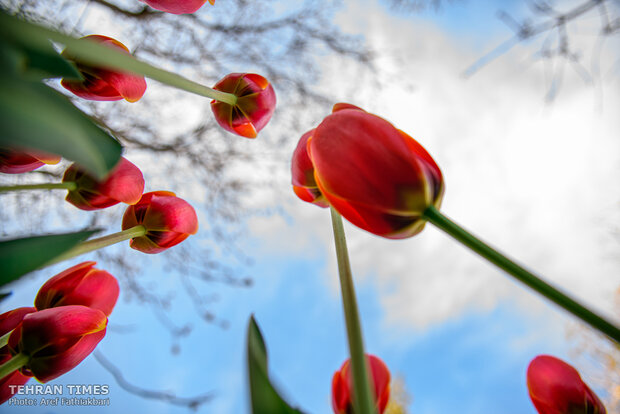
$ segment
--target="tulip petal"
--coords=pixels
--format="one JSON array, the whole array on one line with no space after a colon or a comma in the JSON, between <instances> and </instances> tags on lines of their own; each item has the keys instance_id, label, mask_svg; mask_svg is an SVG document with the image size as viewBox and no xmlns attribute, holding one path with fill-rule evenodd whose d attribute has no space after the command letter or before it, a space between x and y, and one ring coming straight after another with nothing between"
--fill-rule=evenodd
<instances>
[{"instance_id":1,"label":"tulip petal","mask_svg":"<svg viewBox=\"0 0 620 414\"><path fill-rule=\"evenodd\" d=\"M203 6L206 0L140 0L142 1L155 9L169 13L174 14L187 14L194 13ZM213 5L215 0L208 0Z\"/></svg>"}]
</instances>

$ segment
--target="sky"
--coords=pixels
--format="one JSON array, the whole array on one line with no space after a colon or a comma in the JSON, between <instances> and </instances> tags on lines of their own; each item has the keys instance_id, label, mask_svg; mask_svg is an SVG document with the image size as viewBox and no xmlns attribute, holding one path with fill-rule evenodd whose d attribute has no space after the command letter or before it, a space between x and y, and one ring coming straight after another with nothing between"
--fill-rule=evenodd
<instances>
[{"instance_id":1,"label":"sky","mask_svg":"<svg viewBox=\"0 0 620 414\"><path fill-rule=\"evenodd\" d=\"M406 15L389 10L375 0L348 0L335 19L344 32L363 36L370 46L382 52L379 62L389 79L379 89L372 87L372 79L353 77L336 59L323 58L323 77L317 88L331 91L389 121L418 140L428 150L442 170L447 185L442 211L454 220L616 322L620 320L613 296L620 283L619 229L620 203L619 78L611 41L601 53L601 77L585 83L568 65L554 100L548 100L550 66L536 58L538 39L518 45L468 78L462 74L476 60L511 36L511 31L495 17L500 5L518 17L528 13L520 2L469 1L448 3L442 10ZM536 413L526 393L525 374L529 360L540 354L552 354L575 364L574 343L567 339L568 330L575 327L575 319L525 288L430 225L419 235L407 240L389 242L345 223L367 352L380 356L409 393L408 412L418 414L447 413ZM271 378L288 401L309 413L330 413L330 378L348 356L328 212L294 198L287 173L278 173L273 191L256 196L253 202L266 208L278 206L282 214L251 218L242 250L253 253L254 265L247 269L255 282L249 290L218 285L215 309L229 321L228 329L203 324L178 344L159 328L152 311L121 300L110 319L110 332L97 348L106 355L114 355L127 380L146 389L173 391L182 397L213 391L214 399L200 409L206 413L249 413L245 366L245 332L249 316L253 313L261 328L268 348ZM188 410L126 393L92 356L54 384L109 384L111 406L94 408L0 407L0 412L30 413L79 412L133 412L182 413ZM39 274L2 303L3 309L30 304L44 276ZM591 38L584 34L594 19L589 17L574 31L573 44L587 49ZM158 258L144 272L153 283L176 283L163 277ZM176 301L174 312L182 316L194 314L189 301ZM601 374L593 367L583 366L584 379ZM283 154L291 154L297 142L290 142ZM175 343L181 352L170 354ZM288 163L291 155L284 155L281 162Z\"/></svg>"}]
</instances>

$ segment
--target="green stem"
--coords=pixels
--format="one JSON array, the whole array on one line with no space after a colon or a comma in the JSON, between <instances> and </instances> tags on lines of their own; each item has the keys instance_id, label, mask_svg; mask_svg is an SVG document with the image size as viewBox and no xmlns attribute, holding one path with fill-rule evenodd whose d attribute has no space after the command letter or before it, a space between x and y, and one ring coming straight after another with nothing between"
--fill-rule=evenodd
<instances>
[{"instance_id":1,"label":"green stem","mask_svg":"<svg viewBox=\"0 0 620 414\"><path fill-rule=\"evenodd\" d=\"M537 276L525 269L474 236L452 221L432 206L429 206L423 214L424 218L448 234L520 281L601 332L616 342L620 344L620 328L590 310L561 291L542 280Z\"/></svg>"},{"instance_id":2,"label":"green stem","mask_svg":"<svg viewBox=\"0 0 620 414\"><path fill-rule=\"evenodd\" d=\"M130 55L91 41L74 38L53 30L26 22L0 12L0 33L19 43L26 43L30 46L45 50L49 47L49 40L64 44L71 56L75 57L82 63L95 66L100 66L139 74L180 89L232 105L236 104L237 99L236 95L216 90L185 78L175 73L164 70L138 60Z\"/></svg>"},{"instance_id":3,"label":"green stem","mask_svg":"<svg viewBox=\"0 0 620 414\"><path fill-rule=\"evenodd\" d=\"M66 189L70 191L77 189L77 184L74 182L62 182L60 183L48 183L32 184L28 184L8 186L0 186L0 193L7 192L23 190L53 189Z\"/></svg>"},{"instance_id":4,"label":"green stem","mask_svg":"<svg viewBox=\"0 0 620 414\"><path fill-rule=\"evenodd\" d=\"M28 356L20 353L14 356L9 360L0 366L0 380L27 364L29 360Z\"/></svg>"},{"instance_id":5,"label":"green stem","mask_svg":"<svg viewBox=\"0 0 620 414\"><path fill-rule=\"evenodd\" d=\"M14 331L12 330L8 332L0 337L0 349L8 344L8 340L10 336L10 334Z\"/></svg>"},{"instance_id":6,"label":"green stem","mask_svg":"<svg viewBox=\"0 0 620 414\"><path fill-rule=\"evenodd\" d=\"M365 414L376 413L368 373L368 367L365 355L359 315L347 248L345 235L341 216L334 208L330 207L336 251L343 304L351 362L351 371L353 379L354 393L354 414Z\"/></svg>"},{"instance_id":7,"label":"green stem","mask_svg":"<svg viewBox=\"0 0 620 414\"><path fill-rule=\"evenodd\" d=\"M70 250L52 260L44 265L44 267L79 256L83 254L127 240L137 237L140 237L145 235L147 231L143 225L138 225L131 228L116 233L91 240L82 243Z\"/></svg>"}]
</instances>

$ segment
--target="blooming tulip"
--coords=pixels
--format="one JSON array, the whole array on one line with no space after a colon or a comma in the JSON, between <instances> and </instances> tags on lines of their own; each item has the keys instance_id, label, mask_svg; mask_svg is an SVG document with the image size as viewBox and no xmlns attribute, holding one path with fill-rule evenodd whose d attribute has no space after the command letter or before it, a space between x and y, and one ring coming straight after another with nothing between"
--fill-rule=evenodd
<instances>
[{"instance_id":1,"label":"blooming tulip","mask_svg":"<svg viewBox=\"0 0 620 414\"><path fill-rule=\"evenodd\" d=\"M198 221L195 211L189 203L177 197L172 192L162 191L145 193L137 204L128 207L123 217L121 229L126 230L142 224L146 229L146 235L132 238L129 246L145 253L159 253L183 241L191 234L195 234L198 229Z\"/></svg>"},{"instance_id":2,"label":"blooming tulip","mask_svg":"<svg viewBox=\"0 0 620 414\"><path fill-rule=\"evenodd\" d=\"M75 164L71 165L66 171L63 177L63 182L72 182L76 184L76 188L68 192L66 199L68 202L83 210L93 210L102 209L123 202L127 204L134 204L138 202L144 190L145 182L141 171L133 164L121 156L120 161L110 173L104 181L98 181Z\"/></svg>"},{"instance_id":3,"label":"blooming tulip","mask_svg":"<svg viewBox=\"0 0 620 414\"><path fill-rule=\"evenodd\" d=\"M69 305L81 305L100 310L109 317L119 296L119 285L115 277L105 271L94 268L96 262L90 261L78 264L50 278L40 289L34 301L37 310Z\"/></svg>"},{"instance_id":4,"label":"blooming tulip","mask_svg":"<svg viewBox=\"0 0 620 414\"><path fill-rule=\"evenodd\" d=\"M17 174L32 171L46 164L56 164L61 160L60 156L49 154L34 150L13 150L4 148L0 148L0 172L10 174Z\"/></svg>"},{"instance_id":5,"label":"blooming tulip","mask_svg":"<svg viewBox=\"0 0 620 414\"><path fill-rule=\"evenodd\" d=\"M539 355L530 362L527 371L527 384L531 400L540 414L605 414L606 410L599 398L582 380L577 370L570 365L559 359L548 355Z\"/></svg>"},{"instance_id":6,"label":"blooming tulip","mask_svg":"<svg viewBox=\"0 0 620 414\"><path fill-rule=\"evenodd\" d=\"M31 377L23 375L18 369L10 374L0 379L0 404L2 404L13 396L15 387L26 384ZM22 307L5 313L0 316L0 337L10 332L18 326L23 319L25 315L36 311L36 309L32 307ZM11 357L8 347L6 345L0 348L0 365L8 361Z\"/></svg>"},{"instance_id":7,"label":"blooming tulip","mask_svg":"<svg viewBox=\"0 0 620 414\"><path fill-rule=\"evenodd\" d=\"M332 407L335 414L349 414L353 412L353 384L349 358L342 366L339 371L334 374L332 382ZM375 356L366 354L366 358L370 368L369 372L373 382L374 400L379 414L383 413L388 403L390 392L390 374L388 369L381 359Z\"/></svg>"},{"instance_id":8,"label":"blooming tulip","mask_svg":"<svg viewBox=\"0 0 620 414\"><path fill-rule=\"evenodd\" d=\"M321 207L328 207L329 205L318 188L314 176L314 168L307 152L307 140L311 137L315 130L314 129L303 134L293 154L292 163L292 179L293 189L296 195L304 201L316 204Z\"/></svg>"},{"instance_id":9,"label":"blooming tulip","mask_svg":"<svg viewBox=\"0 0 620 414\"><path fill-rule=\"evenodd\" d=\"M142 0L142 1L155 9L166 12L174 14L186 14L193 13L202 7L207 0ZM215 0L209 0L210 4L214 6Z\"/></svg>"},{"instance_id":10,"label":"blooming tulip","mask_svg":"<svg viewBox=\"0 0 620 414\"><path fill-rule=\"evenodd\" d=\"M70 305L41 310L25 316L23 320L15 329L9 338L8 346L12 355L23 355L27 356L27 362L21 368L22 374L34 376L39 382L48 382L71 370L90 354L105 335L107 323L107 316L99 310L79 305Z\"/></svg>"},{"instance_id":11,"label":"blooming tulip","mask_svg":"<svg viewBox=\"0 0 620 414\"><path fill-rule=\"evenodd\" d=\"M308 139L307 149L314 168L314 177L319 191L341 215L357 226L379 236L394 239L410 237L421 231L425 223L421 216L428 206L440 207L444 186L441 171L425 149L412 138L385 120L348 104L336 104L333 113L325 118Z\"/></svg>"},{"instance_id":12,"label":"blooming tulip","mask_svg":"<svg viewBox=\"0 0 620 414\"><path fill-rule=\"evenodd\" d=\"M260 75L247 73L233 73L226 76L215 85L212 89L233 94L237 97L236 105L213 100L211 104L212 110L219 125L227 131L249 138L255 138L258 132L265 127L271 118L275 109L276 101L275 92L269 81Z\"/></svg>"},{"instance_id":13,"label":"blooming tulip","mask_svg":"<svg viewBox=\"0 0 620 414\"><path fill-rule=\"evenodd\" d=\"M80 97L86 99L100 101L112 101L124 99L130 102L134 102L140 99L144 95L146 88L146 82L143 76L108 69L100 67L95 67L82 63L77 59L73 58L66 50L62 55L69 59L74 60L77 67L84 79L80 80L62 79L61 83L63 87ZM114 39L106 36L96 35L90 35L83 38L105 45L128 54L130 53L126 46Z\"/></svg>"}]
</instances>

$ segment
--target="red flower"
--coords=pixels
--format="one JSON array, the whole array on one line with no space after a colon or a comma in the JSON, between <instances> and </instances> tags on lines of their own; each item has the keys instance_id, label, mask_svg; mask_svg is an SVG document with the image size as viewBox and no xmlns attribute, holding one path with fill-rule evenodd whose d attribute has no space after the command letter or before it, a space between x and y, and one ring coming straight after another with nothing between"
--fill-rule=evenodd
<instances>
[{"instance_id":1,"label":"red flower","mask_svg":"<svg viewBox=\"0 0 620 414\"><path fill-rule=\"evenodd\" d=\"M66 171L63 177L63 182L75 182L78 187L74 190L70 190L67 195L66 200L75 206L83 210L93 210L102 209L123 202L127 204L134 204L138 202L144 190L145 182L141 171L133 164L124 158L122 156L119 162L104 181L99 182L75 164L72 164Z\"/></svg>"},{"instance_id":2,"label":"red flower","mask_svg":"<svg viewBox=\"0 0 620 414\"><path fill-rule=\"evenodd\" d=\"M606 410L602 403L593 391L584 383L576 369L559 359L548 355L540 355L533 359L528 366L527 375L527 384L531 400L540 414L605 414Z\"/></svg>"},{"instance_id":3,"label":"red flower","mask_svg":"<svg viewBox=\"0 0 620 414\"><path fill-rule=\"evenodd\" d=\"M188 236L197 232L198 228L198 221L195 211L189 203L177 197L172 192L162 191L145 193L137 204L128 207L123 217L122 228L124 230L140 225L146 226L146 235L131 239L129 247L146 253L159 253L185 240Z\"/></svg>"},{"instance_id":4,"label":"red flower","mask_svg":"<svg viewBox=\"0 0 620 414\"><path fill-rule=\"evenodd\" d=\"M4 148L0 148L0 172L10 174L17 174L32 171L46 164L56 164L61 160L60 156L49 154L34 150L20 150L18 151Z\"/></svg>"},{"instance_id":5,"label":"red flower","mask_svg":"<svg viewBox=\"0 0 620 414\"><path fill-rule=\"evenodd\" d=\"M207 0L140 0L142 1L155 9L166 12L174 14L186 14L193 13L202 7ZM214 6L215 0L209 0L210 4Z\"/></svg>"},{"instance_id":6,"label":"red flower","mask_svg":"<svg viewBox=\"0 0 620 414\"><path fill-rule=\"evenodd\" d=\"M96 262L90 261L71 267L49 279L40 289L34 301L37 310L69 305L80 305L100 310L109 317L117 301L119 294L119 285L115 277L105 271L94 268Z\"/></svg>"},{"instance_id":7,"label":"red flower","mask_svg":"<svg viewBox=\"0 0 620 414\"><path fill-rule=\"evenodd\" d=\"M5 313L0 316L0 337L15 329L23 319L25 315L36 311L36 309L32 307L22 307ZM11 388L16 389L13 386L25 385L30 379L32 377L23 375L18 369L12 373L0 379L0 404L4 403L14 395ZM7 346L0 348L0 366L12 358Z\"/></svg>"},{"instance_id":8,"label":"red flower","mask_svg":"<svg viewBox=\"0 0 620 414\"><path fill-rule=\"evenodd\" d=\"M307 148L308 139L311 137L315 130L314 129L303 134L293 154L292 163L292 179L293 189L296 195L304 201L316 204L321 207L328 207L329 204L319 190L314 177L314 167L308 155Z\"/></svg>"},{"instance_id":9,"label":"red flower","mask_svg":"<svg viewBox=\"0 0 620 414\"><path fill-rule=\"evenodd\" d=\"M353 412L353 386L350 365L350 359L348 359L334 375L332 382L332 407L335 414L349 414ZM388 403L390 392L390 373L387 367L382 360L375 356L367 354L366 356L370 369L369 373L372 379L374 394L374 398L379 414L383 413Z\"/></svg>"},{"instance_id":10,"label":"red flower","mask_svg":"<svg viewBox=\"0 0 620 414\"><path fill-rule=\"evenodd\" d=\"M247 138L255 138L258 132L265 127L271 118L275 109L276 101L275 92L268 80L258 74L240 73L232 73L220 80L213 88L220 91L234 94L238 99L234 106L220 101L212 101L211 106L216 120L221 127L228 131Z\"/></svg>"},{"instance_id":11,"label":"red flower","mask_svg":"<svg viewBox=\"0 0 620 414\"><path fill-rule=\"evenodd\" d=\"M84 79L78 80L62 79L61 83L63 87L80 97L86 99L100 101L112 101L124 99L130 102L138 101L144 94L146 89L146 82L143 76L83 64L71 56L65 51L62 55L68 59L73 60ZM83 38L100 43L128 54L130 53L126 46L114 39L106 36L96 35L90 35Z\"/></svg>"},{"instance_id":12,"label":"red flower","mask_svg":"<svg viewBox=\"0 0 620 414\"><path fill-rule=\"evenodd\" d=\"M20 369L23 374L33 376L39 381L44 383L56 378L72 369L90 354L105 335L107 323L107 317L103 312L85 306L71 305L46 309L26 315L23 320L15 329L9 338L8 346L12 355L22 354L28 356L30 360Z\"/></svg>"},{"instance_id":13,"label":"red flower","mask_svg":"<svg viewBox=\"0 0 620 414\"><path fill-rule=\"evenodd\" d=\"M379 236L394 239L411 237L421 231L425 222L420 216L429 205L439 207L443 194L444 186L441 171L425 149L412 138L385 120L348 104L336 104L333 113L325 118L308 140L308 153L314 167L314 177L319 190L333 207L344 217L357 226Z\"/></svg>"}]
</instances>

